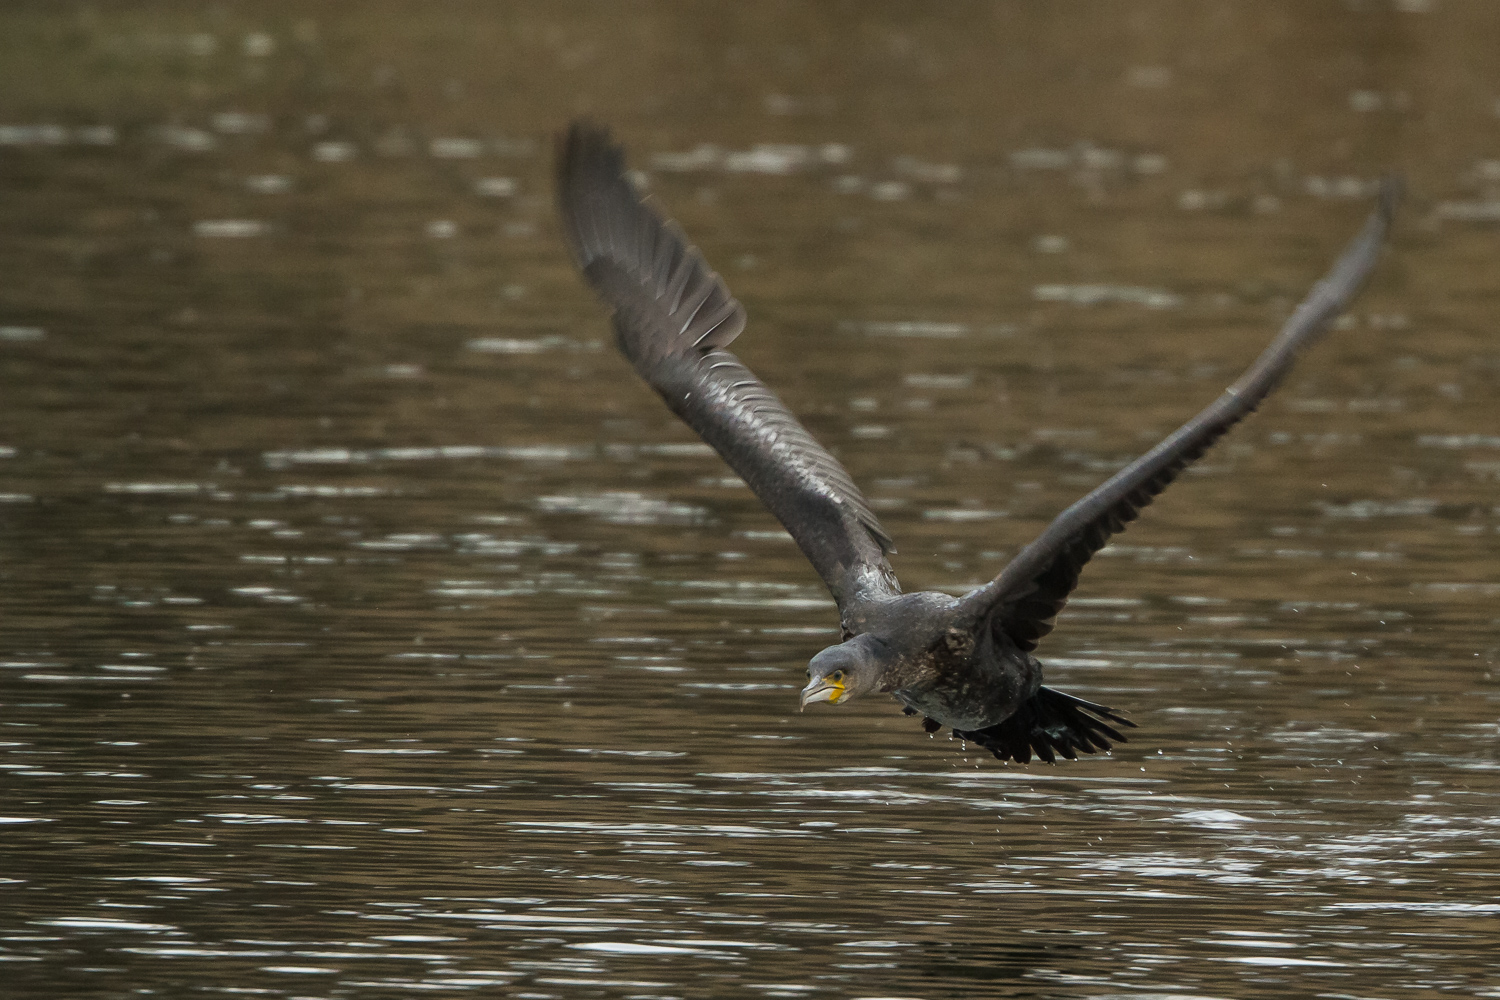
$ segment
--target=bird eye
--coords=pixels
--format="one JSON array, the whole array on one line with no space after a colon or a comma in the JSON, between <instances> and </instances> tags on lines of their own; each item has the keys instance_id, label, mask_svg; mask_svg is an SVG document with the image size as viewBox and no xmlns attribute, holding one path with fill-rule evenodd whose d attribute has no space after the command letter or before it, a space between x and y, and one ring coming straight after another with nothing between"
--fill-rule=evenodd
<instances>
[{"instance_id":1,"label":"bird eye","mask_svg":"<svg viewBox=\"0 0 1500 1000\"><path fill-rule=\"evenodd\" d=\"M838 682L842 682L844 678L844 671L840 670L836 670L832 676L833 681Z\"/></svg>"}]
</instances>

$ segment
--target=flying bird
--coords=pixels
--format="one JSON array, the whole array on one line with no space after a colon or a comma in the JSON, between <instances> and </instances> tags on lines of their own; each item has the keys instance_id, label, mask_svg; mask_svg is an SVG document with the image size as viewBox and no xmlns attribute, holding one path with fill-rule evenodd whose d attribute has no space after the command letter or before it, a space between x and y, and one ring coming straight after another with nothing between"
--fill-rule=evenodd
<instances>
[{"instance_id":1,"label":"flying bird","mask_svg":"<svg viewBox=\"0 0 1500 1000\"><path fill-rule=\"evenodd\" d=\"M642 378L737 472L785 527L826 585L839 607L842 641L812 656L799 702L841 704L874 692L890 694L931 733L950 726L954 736L1018 763L1110 750L1134 724L1113 710L1042 686L1042 665L1033 654L1074 590L1083 566L1191 463L1257 406L1288 372L1298 353L1326 330L1374 267L1400 193L1396 179L1383 181L1373 213L1326 277L1314 287L1253 365L1210 406L1060 514L991 581L958 598L940 592L903 593L887 558L895 545L844 467L818 443L773 392L727 349L747 323L744 309L679 228L639 194L626 175L624 153L604 128L577 121L557 141L556 188L563 229L578 270L612 312L618 347Z\"/></svg>"}]
</instances>

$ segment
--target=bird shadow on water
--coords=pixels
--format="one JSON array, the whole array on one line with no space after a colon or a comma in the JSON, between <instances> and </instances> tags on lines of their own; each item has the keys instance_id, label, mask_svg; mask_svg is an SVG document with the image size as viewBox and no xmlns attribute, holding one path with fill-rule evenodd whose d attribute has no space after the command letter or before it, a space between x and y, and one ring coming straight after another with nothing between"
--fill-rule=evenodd
<instances>
[{"instance_id":1,"label":"bird shadow on water","mask_svg":"<svg viewBox=\"0 0 1500 1000\"><path fill-rule=\"evenodd\" d=\"M981 943L929 939L918 942L914 948L904 953L902 968L917 989L927 996L964 995L1003 997L1035 997L1056 995L1056 990L1034 978L1050 970L1060 969L1076 963L1085 950L1080 946L1069 942L1040 940Z\"/></svg>"}]
</instances>

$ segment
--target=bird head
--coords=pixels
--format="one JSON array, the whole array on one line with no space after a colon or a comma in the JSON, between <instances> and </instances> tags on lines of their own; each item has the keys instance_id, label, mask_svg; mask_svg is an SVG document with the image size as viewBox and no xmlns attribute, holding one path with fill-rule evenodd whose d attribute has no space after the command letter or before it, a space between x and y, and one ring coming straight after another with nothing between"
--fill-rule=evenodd
<instances>
[{"instance_id":1,"label":"bird head","mask_svg":"<svg viewBox=\"0 0 1500 1000\"><path fill-rule=\"evenodd\" d=\"M841 704L859 695L880 689L883 666L883 643L873 635L865 633L837 645L826 648L812 658L808 667L808 684L802 689L800 702L802 710L812 703L825 701L835 704Z\"/></svg>"}]
</instances>

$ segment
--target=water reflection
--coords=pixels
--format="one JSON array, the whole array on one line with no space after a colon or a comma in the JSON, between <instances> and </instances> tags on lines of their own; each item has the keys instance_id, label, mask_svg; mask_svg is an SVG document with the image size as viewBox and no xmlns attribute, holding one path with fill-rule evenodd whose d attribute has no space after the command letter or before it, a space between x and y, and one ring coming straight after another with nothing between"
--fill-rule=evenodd
<instances>
[{"instance_id":1,"label":"water reflection","mask_svg":"<svg viewBox=\"0 0 1500 1000\"><path fill-rule=\"evenodd\" d=\"M1496 192L1494 14L1477 5L1126 5L1105 12L966 3L907 13L822 7L710 10L362 6L358 17L288 8L7 10L0 17L0 222L0 407L0 957L16 995L75 998L144 990L289 996L772 997L1272 997L1492 991L1500 537L1491 276ZM1057 768L996 767L881 705L798 716L792 709L803 662L833 637L829 601L785 534L624 369L553 235L547 136L580 110L612 122L640 149L650 182L725 272L753 315L744 355L866 485L913 585L960 590L985 578L1055 513L1221 389L1342 237L1381 170L1399 165L1414 188L1413 213L1372 293L1266 408L1096 561L1046 656L1057 683L1129 709L1143 729L1114 756Z\"/></svg>"}]
</instances>

